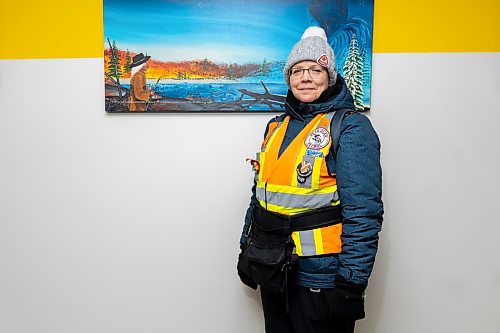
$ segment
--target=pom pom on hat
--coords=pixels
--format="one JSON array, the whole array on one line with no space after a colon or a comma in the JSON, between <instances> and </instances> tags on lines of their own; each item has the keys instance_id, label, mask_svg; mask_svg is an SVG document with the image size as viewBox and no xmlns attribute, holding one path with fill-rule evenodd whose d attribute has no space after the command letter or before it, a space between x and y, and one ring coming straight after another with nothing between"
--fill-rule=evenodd
<instances>
[{"instance_id":1,"label":"pom pom on hat","mask_svg":"<svg viewBox=\"0 0 500 333\"><path fill-rule=\"evenodd\" d=\"M315 26L311 26L305 30L301 38L301 40L309 37L314 37L314 36L322 38L326 43L327 41L327 37L325 32L322 28Z\"/></svg>"},{"instance_id":2,"label":"pom pom on hat","mask_svg":"<svg viewBox=\"0 0 500 333\"><path fill-rule=\"evenodd\" d=\"M329 77L329 86L333 86L335 84L337 75L335 68L335 58L333 50L328 43L325 31L321 27L313 26L305 30L301 38L293 47L289 55L284 68L285 81L290 89L290 71L293 66L299 62L307 60L316 62L327 70Z\"/></svg>"}]
</instances>

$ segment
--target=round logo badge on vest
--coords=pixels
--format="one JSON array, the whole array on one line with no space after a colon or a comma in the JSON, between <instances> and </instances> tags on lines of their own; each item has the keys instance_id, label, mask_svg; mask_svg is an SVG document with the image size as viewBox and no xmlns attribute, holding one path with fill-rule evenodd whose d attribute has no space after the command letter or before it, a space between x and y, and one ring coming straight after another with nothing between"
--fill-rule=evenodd
<instances>
[{"instance_id":1,"label":"round logo badge on vest","mask_svg":"<svg viewBox=\"0 0 500 333\"><path fill-rule=\"evenodd\" d=\"M304 143L307 148L315 150L318 150L323 148L326 147L330 140L330 136L328 131L326 128L322 127L318 127L312 132L307 136Z\"/></svg>"},{"instance_id":2,"label":"round logo badge on vest","mask_svg":"<svg viewBox=\"0 0 500 333\"><path fill-rule=\"evenodd\" d=\"M324 67L327 67L328 65L328 58L326 54L322 54L318 59L317 62L318 64Z\"/></svg>"},{"instance_id":3,"label":"round logo badge on vest","mask_svg":"<svg viewBox=\"0 0 500 333\"><path fill-rule=\"evenodd\" d=\"M312 174L312 170L313 168L311 163L306 161L302 161L297 167L297 181L300 183L304 183L308 177Z\"/></svg>"}]
</instances>

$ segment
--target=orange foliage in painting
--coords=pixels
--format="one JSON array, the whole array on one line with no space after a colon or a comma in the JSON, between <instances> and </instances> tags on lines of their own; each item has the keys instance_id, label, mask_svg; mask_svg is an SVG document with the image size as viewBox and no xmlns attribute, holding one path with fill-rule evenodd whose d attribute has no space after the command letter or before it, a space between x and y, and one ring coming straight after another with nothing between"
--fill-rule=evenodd
<instances>
[{"instance_id":1,"label":"orange foliage in painting","mask_svg":"<svg viewBox=\"0 0 500 333\"><path fill-rule=\"evenodd\" d=\"M149 66L146 74L148 78L187 79L234 79L244 77L260 69L260 65L254 64L247 64L241 65L235 64L217 64L207 59L201 60L196 60L177 62L165 62L152 59L148 62ZM117 50L120 65L123 73L126 60L126 52L121 50ZM105 72L108 72L109 64L111 56L111 51L105 48L104 60ZM123 78L130 78L130 72L121 74ZM132 59L135 53L130 52L130 56Z\"/></svg>"}]
</instances>

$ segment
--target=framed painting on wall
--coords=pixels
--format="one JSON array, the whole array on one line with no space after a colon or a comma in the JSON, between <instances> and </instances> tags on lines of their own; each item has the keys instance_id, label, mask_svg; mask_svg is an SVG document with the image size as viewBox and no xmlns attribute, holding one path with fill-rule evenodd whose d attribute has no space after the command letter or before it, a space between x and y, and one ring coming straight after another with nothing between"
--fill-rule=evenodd
<instances>
[{"instance_id":1,"label":"framed painting on wall","mask_svg":"<svg viewBox=\"0 0 500 333\"><path fill-rule=\"evenodd\" d=\"M337 72L345 78L358 110L369 110L370 104L373 16L373 0L290 0L286 1L242 0L183 1L153 0L133 1L127 0L104 0L104 46L105 110L111 112L283 112L287 88L283 74L284 65L289 52L308 26L322 26L335 53Z\"/></svg>"}]
</instances>

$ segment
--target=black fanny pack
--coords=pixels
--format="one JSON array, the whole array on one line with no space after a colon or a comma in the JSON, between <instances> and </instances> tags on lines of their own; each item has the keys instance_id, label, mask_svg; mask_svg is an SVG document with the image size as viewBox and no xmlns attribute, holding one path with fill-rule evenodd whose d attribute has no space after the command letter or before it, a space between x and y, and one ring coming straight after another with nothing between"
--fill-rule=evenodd
<instances>
[{"instance_id":1,"label":"black fanny pack","mask_svg":"<svg viewBox=\"0 0 500 333\"><path fill-rule=\"evenodd\" d=\"M247 233L247 240L238 261L238 269L264 289L277 293L286 293L288 282L293 274L295 265L299 257L293 253L295 245L291 237L293 231L307 230L339 223L342 217L340 206L332 206L292 216L286 216L268 211L258 205L253 209L251 224Z\"/></svg>"}]
</instances>

